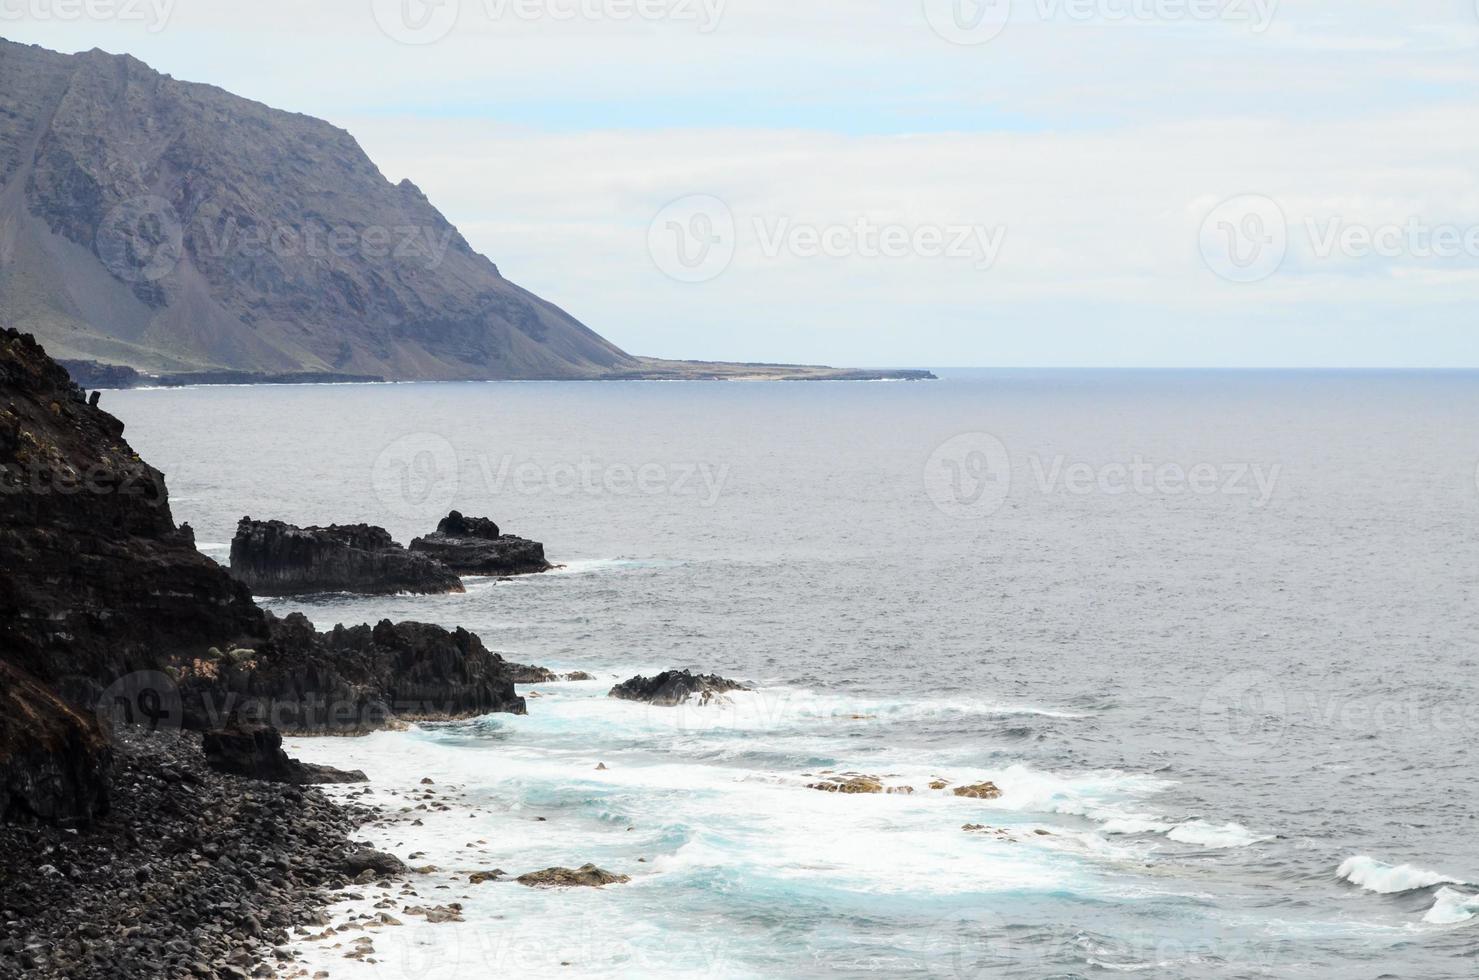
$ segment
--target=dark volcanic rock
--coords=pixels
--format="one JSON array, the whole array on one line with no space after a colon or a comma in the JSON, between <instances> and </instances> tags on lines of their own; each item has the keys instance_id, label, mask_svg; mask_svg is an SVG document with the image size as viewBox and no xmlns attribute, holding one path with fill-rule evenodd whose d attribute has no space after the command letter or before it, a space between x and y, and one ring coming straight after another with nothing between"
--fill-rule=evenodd
<instances>
[{"instance_id":1,"label":"dark volcanic rock","mask_svg":"<svg viewBox=\"0 0 1479 980\"><path fill-rule=\"evenodd\" d=\"M90 708L116 680L264 630L265 622L246 590L195 549L192 535L173 524L162 474L140 461L122 437L123 424L86 401L82 391L31 337L0 328L0 556L0 658L5 720L0 721L0 767L4 814L67 822L86 821L106 802L107 751L98 722L92 711L73 712L57 701L54 690Z\"/></svg>"},{"instance_id":2,"label":"dark volcanic rock","mask_svg":"<svg viewBox=\"0 0 1479 980\"><path fill-rule=\"evenodd\" d=\"M441 720L472 717L494 712L525 714L525 700L516 694L511 667L466 630L449 631L429 624L382 622L376 626L336 627L331 633L319 634L305 616L296 613L280 620L268 614L270 637L242 664L223 663L214 677L197 692L199 682L190 678L180 684L188 723L194 728L224 724L227 713L245 724L265 724L293 734L361 734L382 728L396 720Z\"/></svg>"},{"instance_id":3,"label":"dark volcanic rock","mask_svg":"<svg viewBox=\"0 0 1479 980\"><path fill-rule=\"evenodd\" d=\"M76 824L100 813L107 800L108 747L100 721L168 729L221 728L234 716L295 732L364 732L389 724L398 711L415 718L456 718L496 711L524 711L507 664L470 634L410 623L319 634L302 616L280 621L256 607L247 588L196 549L189 526L175 527L163 476L132 453L119 421L86 401L82 391L30 337L0 328L0 580L0 815ZM400 552L408 565L432 565L429 559ZM456 577L438 572L450 586Z\"/></svg>"},{"instance_id":4,"label":"dark volcanic rock","mask_svg":"<svg viewBox=\"0 0 1479 980\"><path fill-rule=\"evenodd\" d=\"M116 786L112 810L75 832L50 827L0 824L0 977L45 980L118 980L128 978L236 977L235 967L252 975L263 961L292 970L291 964L277 964L272 949L289 941L292 930L318 922L323 907L341 898L356 849L349 836L368 812L329 801L317 789L241 780L208 769L196 735L124 733L115 745ZM191 968L196 962L209 966L204 974Z\"/></svg>"},{"instance_id":5,"label":"dark volcanic rock","mask_svg":"<svg viewBox=\"0 0 1479 980\"><path fill-rule=\"evenodd\" d=\"M203 746L208 764L217 771L264 781L300 785L352 783L369 781L362 771L347 772L330 767L306 764L290 758L282 749L282 736L277 730L266 726L237 725L232 727L204 733Z\"/></svg>"},{"instance_id":6,"label":"dark volcanic rock","mask_svg":"<svg viewBox=\"0 0 1479 980\"><path fill-rule=\"evenodd\" d=\"M750 690L740 683L713 675L695 675L685 669L684 671L668 671L651 678L638 676L618 685L609 692L610 697L626 700L645 702L660 706L676 706L693 699L703 706L717 699L723 701L723 695L729 692Z\"/></svg>"},{"instance_id":7,"label":"dark volcanic rock","mask_svg":"<svg viewBox=\"0 0 1479 980\"><path fill-rule=\"evenodd\" d=\"M603 887L607 885L630 882L630 876L611 873L599 868L592 864L587 864L576 870L559 867L551 868L519 876L516 880L521 884L532 887Z\"/></svg>"},{"instance_id":8,"label":"dark volcanic rock","mask_svg":"<svg viewBox=\"0 0 1479 980\"><path fill-rule=\"evenodd\" d=\"M144 376L134 369L126 366L86 360L68 360L59 362L78 385L88 389L122 389L133 388L141 383Z\"/></svg>"},{"instance_id":9,"label":"dark volcanic rock","mask_svg":"<svg viewBox=\"0 0 1479 980\"><path fill-rule=\"evenodd\" d=\"M107 773L112 753L94 718L74 711L43 685L0 660L0 820L31 819L60 824L84 823L107 809L108 791Z\"/></svg>"},{"instance_id":10,"label":"dark volcanic rock","mask_svg":"<svg viewBox=\"0 0 1479 980\"><path fill-rule=\"evenodd\" d=\"M406 873L408 867L401 861L392 855L368 849L361 849L350 852L346 855L342 865L344 872L352 878L369 871L377 877L391 877Z\"/></svg>"},{"instance_id":11,"label":"dark volcanic rock","mask_svg":"<svg viewBox=\"0 0 1479 980\"><path fill-rule=\"evenodd\" d=\"M537 666L509 663L508 666L512 673L513 680L517 684L545 684L572 681L586 681L596 679L591 675L582 671L577 671L565 674L558 674L547 668Z\"/></svg>"},{"instance_id":12,"label":"dark volcanic rock","mask_svg":"<svg viewBox=\"0 0 1479 980\"><path fill-rule=\"evenodd\" d=\"M241 519L231 546L231 573L258 595L287 596L340 592L373 595L407 592L418 594L456 593L464 591L459 577L435 559L405 550L382 528L364 525L299 528L279 521L255 521L248 517Z\"/></svg>"},{"instance_id":13,"label":"dark volcanic rock","mask_svg":"<svg viewBox=\"0 0 1479 980\"><path fill-rule=\"evenodd\" d=\"M498 526L487 518L467 518L454 510L449 516L441 521L436 532L412 541L410 550L436 559L459 575L503 577L546 572L553 567L546 559L542 543L502 534Z\"/></svg>"}]
</instances>

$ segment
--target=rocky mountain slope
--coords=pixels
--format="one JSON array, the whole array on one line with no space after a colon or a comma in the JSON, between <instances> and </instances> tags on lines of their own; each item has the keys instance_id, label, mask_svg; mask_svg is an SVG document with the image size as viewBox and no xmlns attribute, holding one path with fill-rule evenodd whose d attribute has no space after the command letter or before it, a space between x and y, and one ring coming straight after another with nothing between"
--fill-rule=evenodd
<instances>
[{"instance_id":1,"label":"rocky mountain slope","mask_svg":"<svg viewBox=\"0 0 1479 980\"><path fill-rule=\"evenodd\" d=\"M35 334L55 356L130 365L153 373L230 369L265 373L307 371L410 379L580 378L633 369L638 362L556 307L501 277L409 180L390 184L349 134L323 121L266 107L211 86L180 82L129 57L94 51L68 55L0 40L0 324Z\"/></svg>"}]
</instances>

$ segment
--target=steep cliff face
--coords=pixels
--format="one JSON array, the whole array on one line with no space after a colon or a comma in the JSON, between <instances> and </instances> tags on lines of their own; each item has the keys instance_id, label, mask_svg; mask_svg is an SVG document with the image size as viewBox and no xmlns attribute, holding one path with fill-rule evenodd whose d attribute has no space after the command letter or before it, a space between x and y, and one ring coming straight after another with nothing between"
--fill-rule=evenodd
<instances>
[{"instance_id":1,"label":"steep cliff face","mask_svg":"<svg viewBox=\"0 0 1479 980\"><path fill-rule=\"evenodd\" d=\"M59 357L92 359L155 371L230 369L261 372L326 371L400 379L579 378L635 368L636 361L556 307L505 280L409 181L389 183L349 134L321 120L269 108L210 86L180 82L126 56L93 51L71 56L0 40L0 322L32 331Z\"/></svg>"},{"instance_id":2,"label":"steep cliff face","mask_svg":"<svg viewBox=\"0 0 1479 980\"><path fill-rule=\"evenodd\" d=\"M42 680L95 686L122 675L197 656L212 646L224 647L266 632L264 619L245 589L195 549L191 530L174 525L163 475L136 456L123 437L123 424L86 401L82 392L32 338L0 330L0 552L7 556L0 578L0 647L10 662Z\"/></svg>"},{"instance_id":3,"label":"steep cliff face","mask_svg":"<svg viewBox=\"0 0 1479 980\"><path fill-rule=\"evenodd\" d=\"M294 731L359 732L383 726L395 717L461 718L496 711L523 712L509 665L468 633L417 624L390 624L319 634L301 615L279 620L256 607L245 587L195 548L192 531L174 524L163 475L138 458L123 438L123 424L95 406L31 337L0 328L0 586L0 819L31 818L60 823L85 822L107 807L109 752L106 728L116 721L201 730L241 717Z\"/></svg>"}]
</instances>

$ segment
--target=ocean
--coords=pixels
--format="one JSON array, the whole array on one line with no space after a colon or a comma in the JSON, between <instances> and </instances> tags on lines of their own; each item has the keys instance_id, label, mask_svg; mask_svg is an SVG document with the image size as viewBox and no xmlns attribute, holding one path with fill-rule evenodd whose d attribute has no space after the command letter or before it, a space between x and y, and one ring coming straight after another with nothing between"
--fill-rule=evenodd
<instances>
[{"instance_id":1,"label":"ocean","mask_svg":"<svg viewBox=\"0 0 1479 980\"><path fill-rule=\"evenodd\" d=\"M1472 373L943 371L938 383L503 383L201 388L105 392L137 452L167 473L176 519L192 524L200 549L224 562L238 518L383 525L405 543L455 508L544 542L558 572L514 581L470 580L465 596L268 600L278 614L301 610L322 629L389 618L466 627L511 660L596 675L597 680L528 686L529 717L495 716L355 739L289 740L300 758L365 771L386 814L363 838L422 867L411 905L461 904L460 921L428 924L395 889L360 888L339 915L392 914L404 925L371 927L374 953L356 960L345 934L298 944L307 964L337 977L625 976L1262 977L1471 977L1479 972L1479 798L1474 755L1479 727L1479 375ZM616 681L675 667L714 672L752 685L728 704L661 709L606 698ZM632 879L597 891L467 883L474 871L522 872L590 863ZM866 774L913 793L842 796L807 787L837 773ZM959 798L952 789L991 780L1000 799Z\"/></svg>"}]
</instances>

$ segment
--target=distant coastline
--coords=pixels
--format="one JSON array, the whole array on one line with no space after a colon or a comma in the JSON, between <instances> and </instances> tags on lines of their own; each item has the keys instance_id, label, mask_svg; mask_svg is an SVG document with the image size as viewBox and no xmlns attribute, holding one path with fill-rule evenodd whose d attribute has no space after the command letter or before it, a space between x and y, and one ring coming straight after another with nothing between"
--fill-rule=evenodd
<instances>
[{"instance_id":1,"label":"distant coastline","mask_svg":"<svg viewBox=\"0 0 1479 980\"><path fill-rule=\"evenodd\" d=\"M523 377L515 379L470 379L466 380L559 380L620 381L657 380L686 381L912 381L939 380L931 371L916 369L840 369L823 366L730 362L672 361L643 358L635 368L584 377ZM111 390L150 387L175 387L229 385L368 384L382 384L391 381L383 376L307 371L278 373L225 370L148 374L130 366L88 360L66 359L59 360L74 382L85 388Z\"/></svg>"}]
</instances>

